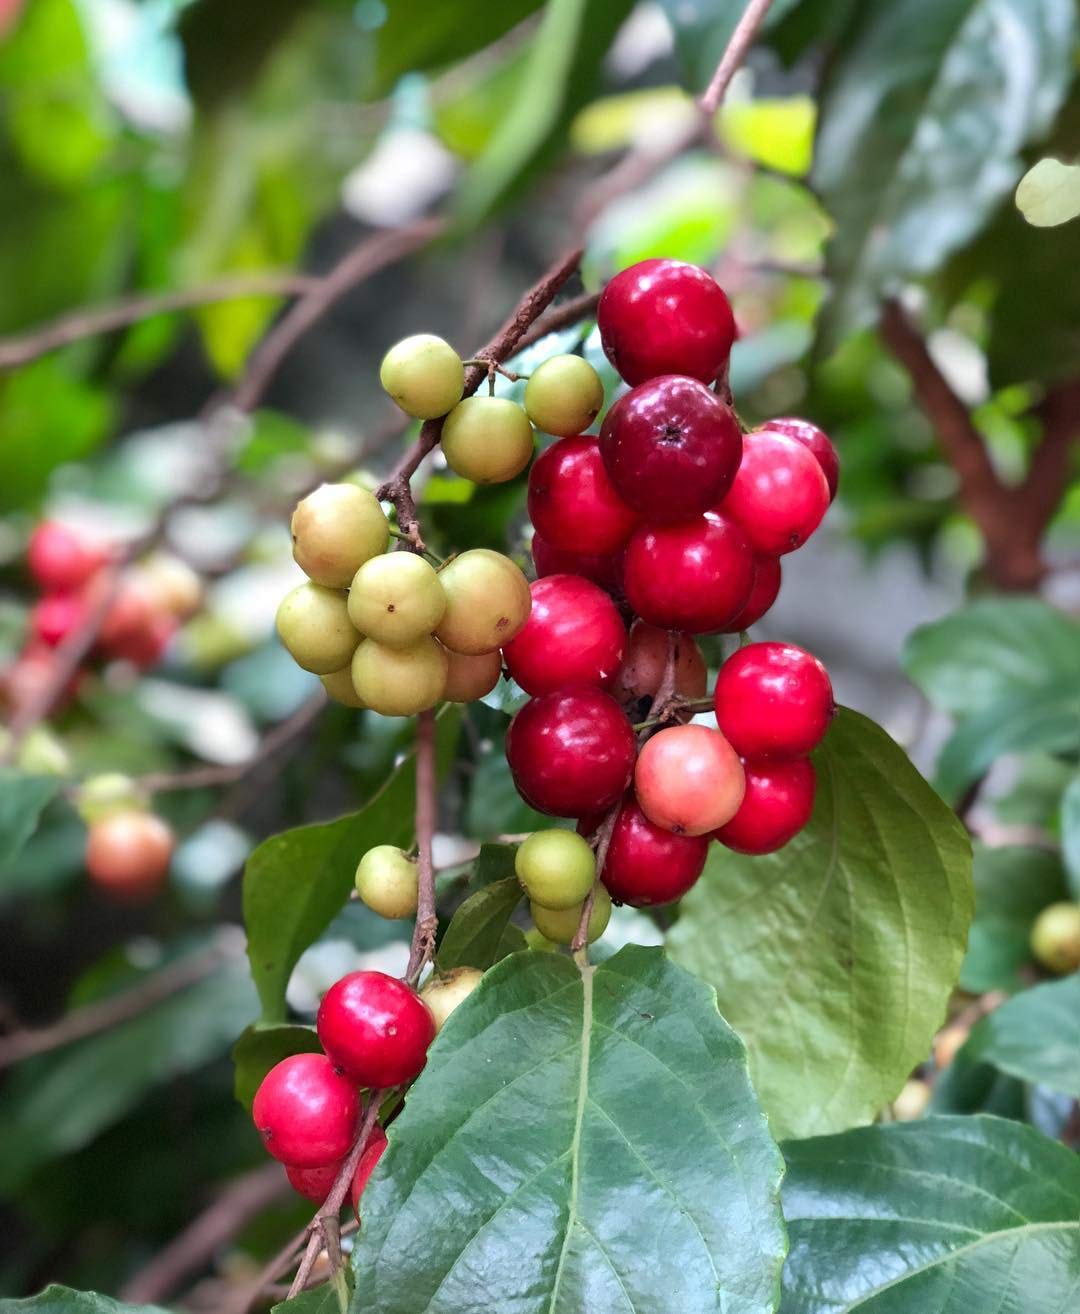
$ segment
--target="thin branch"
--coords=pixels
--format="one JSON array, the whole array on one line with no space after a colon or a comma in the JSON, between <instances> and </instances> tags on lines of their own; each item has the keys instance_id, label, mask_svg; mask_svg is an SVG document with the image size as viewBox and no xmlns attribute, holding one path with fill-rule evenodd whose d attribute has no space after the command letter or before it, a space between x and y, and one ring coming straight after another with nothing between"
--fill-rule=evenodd
<instances>
[{"instance_id":1,"label":"thin branch","mask_svg":"<svg viewBox=\"0 0 1080 1314\"><path fill-rule=\"evenodd\" d=\"M550 334L572 327L595 314L600 293L584 293L548 310L528 329L519 337L512 354L517 354Z\"/></svg>"},{"instance_id":2,"label":"thin branch","mask_svg":"<svg viewBox=\"0 0 1080 1314\"><path fill-rule=\"evenodd\" d=\"M421 972L433 954L438 924L435 899L435 882L432 858L432 845L437 816L436 733L434 713L428 709L417 717L415 825L419 874L417 913L409 960L405 975L406 982L415 986Z\"/></svg>"},{"instance_id":3,"label":"thin branch","mask_svg":"<svg viewBox=\"0 0 1080 1314\"><path fill-rule=\"evenodd\" d=\"M771 6L771 0L750 0L734 30L710 83L698 102L701 114L711 119L719 109L734 75L742 64Z\"/></svg>"}]
</instances>

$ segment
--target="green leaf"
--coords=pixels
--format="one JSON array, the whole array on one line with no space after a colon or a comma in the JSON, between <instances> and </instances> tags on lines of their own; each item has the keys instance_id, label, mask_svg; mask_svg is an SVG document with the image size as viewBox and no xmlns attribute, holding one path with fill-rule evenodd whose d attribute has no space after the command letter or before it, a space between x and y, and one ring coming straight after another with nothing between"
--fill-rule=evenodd
<instances>
[{"instance_id":1,"label":"green leaf","mask_svg":"<svg viewBox=\"0 0 1080 1314\"><path fill-rule=\"evenodd\" d=\"M834 52L823 95L812 179L836 225L826 262L835 290L822 324L824 342L835 348L843 331L872 322L879 299L910 277L930 273L978 233L1020 174L1022 147L1048 130L1072 80L1076 16L1073 0L864 0L846 41Z\"/></svg>"},{"instance_id":2,"label":"green leaf","mask_svg":"<svg viewBox=\"0 0 1080 1314\"><path fill-rule=\"evenodd\" d=\"M1030 1314L1066 1314L1080 1285L1080 1158L1029 1127L993 1118L932 1117L918 1122L869 1128L784 1146L788 1169L783 1202L791 1238L791 1253L784 1271L782 1314Z\"/></svg>"},{"instance_id":3,"label":"green leaf","mask_svg":"<svg viewBox=\"0 0 1080 1314\"><path fill-rule=\"evenodd\" d=\"M521 188L534 169L549 157L558 144L577 109L587 101L599 79L601 63L616 32L633 7L632 0L548 0L515 99L489 145L464 178L456 203L457 220L463 228L475 227L511 193Z\"/></svg>"},{"instance_id":4,"label":"green leaf","mask_svg":"<svg viewBox=\"0 0 1080 1314\"><path fill-rule=\"evenodd\" d=\"M243 904L251 971L262 1005L262 1022L277 1023L286 1021L285 992L292 970L302 953L322 934L349 897L360 857L374 844L410 845L414 832L415 761L411 754L363 808L336 821L290 829L266 840L251 855L244 871ZM447 705L438 715L438 750L441 766L446 767L456 742L461 710Z\"/></svg>"},{"instance_id":5,"label":"green leaf","mask_svg":"<svg viewBox=\"0 0 1080 1314\"><path fill-rule=\"evenodd\" d=\"M236 1099L247 1108L251 1107L256 1091L269 1070L284 1058L295 1054L320 1052L321 1048L314 1028L296 1024L263 1025L253 1024L245 1029L233 1047L232 1056L235 1067L234 1092Z\"/></svg>"},{"instance_id":6,"label":"green leaf","mask_svg":"<svg viewBox=\"0 0 1080 1314\"><path fill-rule=\"evenodd\" d=\"M773 1309L785 1241L777 1197L782 1165L749 1082L744 1047L717 1012L713 991L669 963L661 950L629 945L603 964L580 971L565 955L515 954L492 969L437 1036L424 1070L390 1132L390 1145L365 1195L365 1218L353 1258L357 1276L353 1314L459 1314L467 1308L534 1314L666 1310L760 1314Z\"/></svg>"},{"instance_id":7,"label":"green leaf","mask_svg":"<svg viewBox=\"0 0 1080 1314\"><path fill-rule=\"evenodd\" d=\"M167 1314L159 1306L126 1304L95 1292L77 1290L57 1284L51 1284L37 1295L24 1299L5 1299L1 1303L5 1314Z\"/></svg>"},{"instance_id":8,"label":"green leaf","mask_svg":"<svg viewBox=\"0 0 1080 1314\"><path fill-rule=\"evenodd\" d=\"M962 1051L968 1061L989 1063L999 1070L1028 1082L1038 1083L1080 1099L1080 974L1074 974L1062 980L1039 985L1016 996L980 1020L972 1030Z\"/></svg>"},{"instance_id":9,"label":"green leaf","mask_svg":"<svg viewBox=\"0 0 1080 1314\"><path fill-rule=\"evenodd\" d=\"M282 1311L286 1314L340 1314L340 1306L337 1292L332 1282L327 1282L322 1285L301 1293L292 1299L275 1304L272 1308L272 1314Z\"/></svg>"},{"instance_id":10,"label":"green leaf","mask_svg":"<svg viewBox=\"0 0 1080 1314\"><path fill-rule=\"evenodd\" d=\"M747 1043L755 1086L775 1130L782 1135L804 1135L867 1121L898 1092L914 1066L926 1056L957 979L972 911L970 844L965 831L885 731L860 714L843 708L814 757L818 775L818 799L809 825L779 853L752 859L715 846L702 878L684 900L667 942L674 959L716 986L722 1012Z\"/></svg>"},{"instance_id":11,"label":"green leaf","mask_svg":"<svg viewBox=\"0 0 1080 1314\"><path fill-rule=\"evenodd\" d=\"M975 849L974 871L975 891L975 914L959 982L962 989L977 994L995 990L1014 991L1024 985L1020 970L1030 962L1029 938L1033 922L1043 908L1065 896L1063 874L1058 856L1049 850L1023 846L979 847Z\"/></svg>"},{"instance_id":12,"label":"green leaf","mask_svg":"<svg viewBox=\"0 0 1080 1314\"><path fill-rule=\"evenodd\" d=\"M1080 775L1076 775L1065 788L1061 800L1060 823L1063 859L1070 892L1075 899L1080 901Z\"/></svg>"},{"instance_id":13,"label":"green leaf","mask_svg":"<svg viewBox=\"0 0 1080 1314\"><path fill-rule=\"evenodd\" d=\"M488 843L482 845L474 865L471 884L480 889L496 882L501 881L514 874L517 848L517 844Z\"/></svg>"},{"instance_id":14,"label":"green leaf","mask_svg":"<svg viewBox=\"0 0 1080 1314\"><path fill-rule=\"evenodd\" d=\"M1015 197L1017 207L1029 224L1038 227L1051 227L1060 225L1080 215L1080 165L1066 164L1054 158L1043 158L1031 167L1018 184Z\"/></svg>"},{"instance_id":15,"label":"green leaf","mask_svg":"<svg viewBox=\"0 0 1080 1314\"><path fill-rule=\"evenodd\" d=\"M58 792L60 783L55 777L29 775L8 767L1 767L0 772L0 873L17 857L36 830L43 810Z\"/></svg>"},{"instance_id":16,"label":"green leaf","mask_svg":"<svg viewBox=\"0 0 1080 1314\"><path fill-rule=\"evenodd\" d=\"M683 74L684 81L695 94L704 91L746 7L746 0L660 0L660 6L673 29L676 52ZM769 25L775 23L798 4L800 0L774 0L766 19Z\"/></svg>"},{"instance_id":17,"label":"green leaf","mask_svg":"<svg viewBox=\"0 0 1080 1314\"><path fill-rule=\"evenodd\" d=\"M439 947L438 962L441 971L465 965L485 970L500 958L500 945L513 913L523 897L522 887L514 875L484 887L464 901L454 914Z\"/></svg>"}]
</instances>

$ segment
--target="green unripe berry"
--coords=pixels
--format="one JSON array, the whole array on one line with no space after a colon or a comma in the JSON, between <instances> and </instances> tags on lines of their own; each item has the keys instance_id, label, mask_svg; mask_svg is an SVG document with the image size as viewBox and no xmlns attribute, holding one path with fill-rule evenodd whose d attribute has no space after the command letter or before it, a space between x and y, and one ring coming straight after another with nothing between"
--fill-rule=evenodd
<instances>
[{"instance_id":1,"label":"green unripe berry","mask_svg":"<svg viewBox=\"0 0 1080 1314\"><path fill-rule=\"evenodd\" d=\"M447 649L448 665L447 681L444 697L449 702L464 703L476 701L492 691L498 682L502 667L501 655L498 650L476 655L461 654Z\"/></svg>"},{"instance_id":2,"label":"green unripe berry","mask_svg":"<svg viewBox=\"0 0 1080 1314\"><path fill-rule=\"evenodd\" d=\"M447 606L442 620L435 632L437 638L451 651L472 655L490 652L508 643L524 625L531 609L531 595L528 582L521 571L508 557L488 549L472 549L451 560L440 572L439 577L447 599Z\"/></svg>"},{"instance_id":3,"label":"green unripe berry","mask_svg":"<svg viewBox=\"0 0 1080 1314\"><path fill-rule=\"evenodd\" d=\"M39 725L32 728L26 735L19 746L16 758L16 765L28 774L62 776L68 775L72 769L71 758L63 743L47 725Z\"/></svg>"},{"instance_id":4,"label":"green unripe berry","mask_svg":"<svg viewBox=\"0 0 1080 1314\"><path fill-rule=\"evenodd\" d=\"M557 944L571 945L578 928L584 901L570 909L552 910L535 903L530 903L530 913L536 927L545 938ZM588 924L587 941L590 945L603 934L609 922L611 913L611 899L606 889L602 885L597 888Z\"/></svg>"},{"instance_id":5,"label":"green unripe berry","mask_svg":"<svg viewBox=\"0 0 1080 1314\"><path fill-rule=\"evenodd\" d=\"M462 397L464 385L464 366L460 357L449 344L435 335L419 334L401 340L387 351L380 366L380 384L404 412L418 419L431 419L445 415Z\"/></svg>"},{"instance_id":6,"label":"green unripe berry","mask_svg":"<svg viewBox=\"0 0 1080 1314\"><path fill-rule=\"evenodd\" d=\"M276 617L277 632L284 646L300 667L320 675L333 673L348 664L361 637L349 619L345 594L310 582L294 588L280 603Z\"/></svg>"},{"instance_id":7,"label":"green unripe berry","mask_svg":"<svg viewBox=\"0 0 1080 1314\"><path fill-rule=\"evenodd\" d=\"M406 647L432 632L441 620L446 608L446 597L435 569L423 557L411 552L397 551L368 560L356 573L349 592L348 612L353 624L366 636L389 647Z\"/></svg>"},{"instance_id":8,"label":"green unripe berry","mask_svg":"<svg viewBox=\"0 0 1080 1314\"><path fill-rule=\"evenodd\" d=\"M524 406L529 418L538 429L555 436L575 436L587 431L603 407L604 389L599 375L592 365L582 357L567 354L551 357L534 370L526 384Z\"/></svg>"},{"instance_id":9,"label":"green unripe berry","mask_svg":"<svg viewBox=\"0 0 1080 1314\"><path fill-rule=\"evenodd\" d=\"M596 872L594 853L587 841L575 832L563 829L551 829L533 833L520 845L515 856L515 871L530 900L548 910L561 910L580 906L594 883Z\"/></svg>"},{"instance_id":10,"label":"green unripe berry","mask_svg":"<svg viewBox=\"0 0 1080 1314\"><path fill-rule=\"evenodd\" d=\"M321 675L320 679L329 698L343 706L355 709L362 709L366 706L356 693L352 680L351 662L336 672Z\"/></svg>"},{"instance_id":11,"label":"green unripe berry","mask_svg":"<svg viewBox=\"0 0 1080 1314\"><path fill-rule=\"evenodd\" d=\"M358 895L366 905L381 916L390 919L408 918L415 916L418 899L418 865L400 849L391 845L381 845L373 848L363 855L355 874L355 885Z\"/></svg>"},{"instance_id":12,"label":"green unripe berry","mask_svg":"<svg viewBox=\"0 0 1080 1314\"><path fill-rule=\"evenodd\" d=\"M450 1015L472 992L479 984L483 976L481 971L471 967L463 966L444 973L436 973L418 993L434 1017L436 1033L440 1031Z\"/></svg>"},{"instance_id":13,"label":"green unripe berry","mask_svg":"<svg viewBox=\"0 0 1080 1314\"><path fill-rule=\"evenodd\" d=\"M113 772L100 774L89 778L79 787L74 799L74 806L79 816L87 826L118 813L146 810L147 804L135 781L127 775Z\"/></svg>"},{"instance_id":14,"label":"green unripe berry","mask_svg":"<svg viewBox=\"0 0 1080 1314\"><path fill-rule=\"evenodd\" d=\"M1044 908L1036 919L1032 929L1030 941L1032 952L1037 961L1052 972L1063 975L1080 969L1080 904L1059 902Z\"/></svg>"},{"instance_id":15,"label":"green unripe berry","mask_svg":"<svg viewBox=\"0 0 1080 1314\"><path fill-rule=\"evenodd\" d=\"M389 542L389 523L378 502L370 491L352 483L323 484L302 500L294 511L291 522L294 560L315 583L332 588L346 588L361 565L369 559L385 552Z\"/></svg>"},{"instance_id":16,"label":"green unripe berry","mask_svg":"<svg viewBox=\"0 0 1080 1314\"><path fill-rule=\"evenodd\" d=\"M459 402L445 419L440 442L448 465L455 473L477 484L497 484L513 479L528 465L534 450L534 431L523 408L511 399L477 395Z\"/></svg>"},{"instance_id":17,"label":"green unripe berry","mask_svg":"<svg viewBox=\"0 0 1080 1314\"><path fill-rule=\"evenodd\" d=\"M447 653L433 638L423 637L409 647L391 648L366 638L356 650L352 663L352 679L358 697L372 710L385 716L410 716L432 707L444 696L447 671Z\"/></svg>"}]
</instances>

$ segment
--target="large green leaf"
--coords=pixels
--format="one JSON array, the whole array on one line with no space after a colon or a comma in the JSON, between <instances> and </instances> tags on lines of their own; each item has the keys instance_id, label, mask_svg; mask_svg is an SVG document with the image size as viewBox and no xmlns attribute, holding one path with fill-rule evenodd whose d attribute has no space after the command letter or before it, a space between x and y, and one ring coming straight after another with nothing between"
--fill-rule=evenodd
<instances>
[{"instance_id":1,"label":"large green leaf","mask_svg":"<svg viewBox=\"0 0 1080 1314\"><path fill-rule=\"evenodd\" d=\"M782 1165L750 1085L743 1046L716 1011L714 992L668 962L661 950L629 946L601 965L580 970L567 956L526 952L502 961L454 1013L432 1046L427 1066L390 1131L390 1146L365 1195L364 1225L355 1252L354 1314L462 1314L466 1310L513 1310L517 1314L561 1314L671 1311L753 1314L773 1310L784 1243L777 1193Z\"/></svg>"},{"instance_id":2,"label":"large green leaf","mask_svg":"<svg viewBox=\"0 0 1080 1314\"><path fill-rule=\"evenodd\" d=\"M438 951L438 964L443 971L462 966L470 966L485 970L506 953L500 949L514 911L523 897L523 890L516 877L511 876L485 886L469 897L456 911L446 931Z\"/></svg>"},{"instance_id":3,"label":"large green leaf","mask_svg":"<svg viewBox=\"0 0 1080 1314\"><path fill-rule=\"evenodd\" d=\"M993 1118L934 1117L918 1122L869 1128L784 1146L788 1169L783 1202L791 1238L791 1253L784 1272L783 1314L1070 1314L1080 1287L1080 1158L1029 1127Z\"/></svg>"},{"instance_id":4,"label":"large green leaf","mask_svg":"<svg viewBox=\"0 0 1080 1314\"><path fill-rule=\"evenodd\" d=\"M973 1029L963 1049L967 1060L992 1064L995 1068L1029 1082L1042 1084L1080 1099L1080 974L1074 974L1062 980L1043 984L1014 997L979 1021Z\"/></svg>"},{"instance_id":5,"label":"large green leaf","mask_svg":"<svg viewBox=\"0 0 1080 1314\"><path fill-rule=\"evenodd\" d=\"M702 878L685 899L668 941L674 959L715 985L723 1014L747 1042L756 1089L778 1135L806 1135L867 1121L898 1092L915 1064L925 1057L957 979L972 909L970 845L964 830L885 731L860 714L843 709L817 752L818 797L811 823L784 850L754 859L715 847Z\"/></svg>"},{"instance_id":6,"label":"large green leaf","mask_svg":"<svg viewBox=\"0 0 1080 1314\"><path fill-rule=\"evenodd\" d=\"M363 808L336 821L290 829L266 840L251 855L244 871L243 902L251 970L262 1005L262 1022L277 1023L286 1021L285 991L293 968L301 955L329 925L349 897L360 856L376 844L410 845L414 832L415 760L411 754ZM438 716L438 749L441 767L447 764L456 741L461 711L447 704Z\"/></svg>"},{"instance_id":7,"label":"large green leaf","mask_svg":"<svg viewBox=\"0 0 1080 1314\"><path fill-rule=\"evenodd\" d=\"M1022 173L1021 148L1048 130L1071 82L1076 16L1074 0L864 0L848 37L834 57L824 89L813 179L837 227L826 258L835 290L824 320L825 342L835 347L842 330L872 321L880 298L911 276L929 273L978 232Z\"/></svg>"},{"instance_id":8,"label":"large green leaf","mask_svg":"<svg viewBox=\"0 0 1080 1314\"><path fill-rule=\"evenodd\" d=\"M57 778L32 775L7 767L0 767L0 872L16 858L36 830L42 811L58 792L60 782ZM3 877L0 873L0 893L3 889Z\"/></svg>"},{"instance_id":9,"label":"large green leaf","mask_svg":"<svg viewBox=\"0 0 1080 1314\"><path fill-rule=\"evenodd\" d=\"M234 1082L234 1093L239 1102L250 1108L257 1090L267 1072L281 1060L294 1054L320 1052L321 1048L314 1028L297 1024L283 1024L273 1025L253 1024L245 1029L233 1047L232 1056L235 1067Z\"/></svg>"},{"instance_id":10,"label":"large green leaf","mask_svg":"<svg viewBox=\"0 0 1080 1314\"><path fill-rule=\"evenodd\" d=\"M994 990L1014 991L1022 986L1021 969L1031 961L1029 941L1032 924L1042 908L1066 896L1060 859L1050 850L1019 846L988 847L976 846L974 868L975 892L975 914L959 981L962 989L978 994Z\"/></svg>"},{"instance_id":11,"label":"large green leaf","mask_svg":"<svg viewBox=\"0 0 1080 1314\"><path fill-rule=\"evenodd\" d=\"M20 1300L12 1299L0 1299L0 1306L5 1314L166 1314L159 1306L126 1304L95 1292L77 1290L57 1284L51 1284L35 1296Z\"/></svg>"}]
</instances>

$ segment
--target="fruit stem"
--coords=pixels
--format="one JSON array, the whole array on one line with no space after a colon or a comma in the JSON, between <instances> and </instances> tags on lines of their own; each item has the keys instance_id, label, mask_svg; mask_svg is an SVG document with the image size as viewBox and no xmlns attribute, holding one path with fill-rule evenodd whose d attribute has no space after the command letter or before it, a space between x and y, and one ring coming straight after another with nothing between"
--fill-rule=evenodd
<instances>
[{"instance_id":1,"label":"fruit stem","mask_svg":"<svg viewBox=\"0 0 1080 1314\"><path fill-rule=\"evenodd\" d=\"M433 566L440 568L446 564L446 560L425 545L419 549L419 554L430 561ZM415 550L417 550L416 538L412 534L405 532L394 526L388 526L391 536L407 543Z\"/></svg>"}]
</instances>

